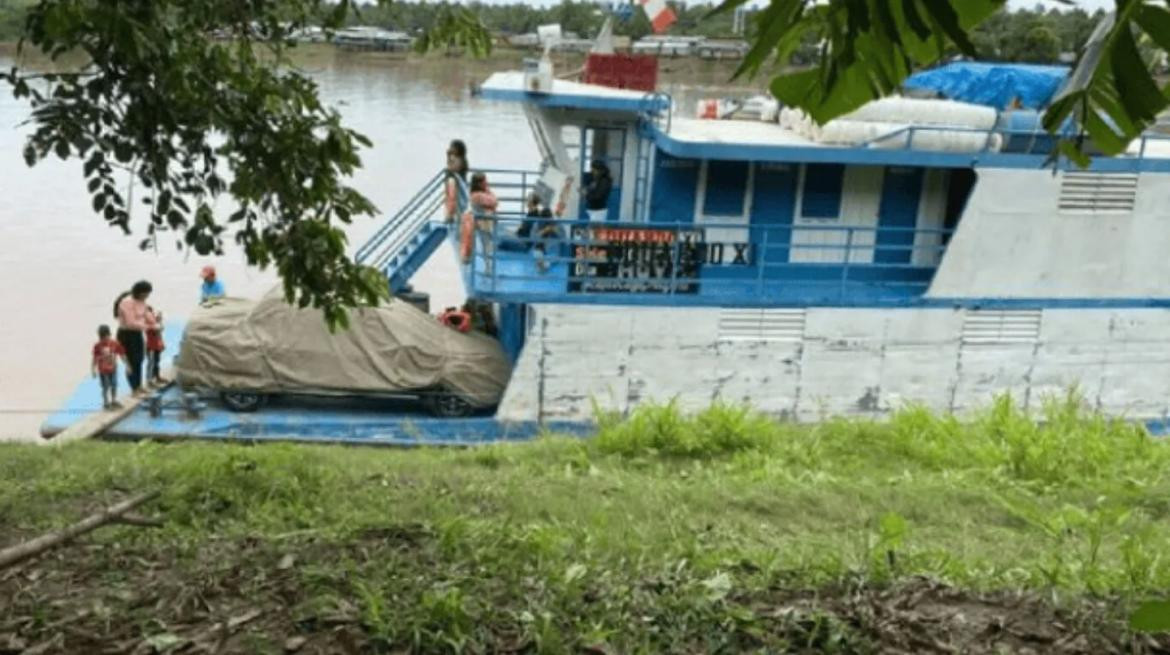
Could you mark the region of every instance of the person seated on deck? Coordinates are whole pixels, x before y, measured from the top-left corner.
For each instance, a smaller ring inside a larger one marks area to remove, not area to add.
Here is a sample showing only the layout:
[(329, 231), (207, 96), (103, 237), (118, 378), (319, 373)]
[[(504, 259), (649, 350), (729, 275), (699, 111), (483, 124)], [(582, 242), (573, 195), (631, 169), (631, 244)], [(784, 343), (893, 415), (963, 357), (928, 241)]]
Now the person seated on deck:
[(543, 206), (543, 202), (538, 192), (532, 192), (528, 195), (526, 209), (526, 218), (516, 233), (517, 238), (523, 240), (525, 250), (540, 246), (536, 239), (544, 238), (549, 231), (555, 231), (555, 227), (551, 221), (553, 214), (548, 208)]
[(461, 256), (464, 263), (470, 263), (473, 246), (473, 235), (477, 229), (486, 236), (483, 240), (485, 251), (490, 251), (490, 237), (492, 230), (492, 221), (498, 206), (498, 200), (488, 185), (486, 174), (479, 172), (472, 175), (470, 186), (470, 208), (464, 214), (462, 218), (460, 233)]
[[(551, 251), (555, 251), (556, 242), (562, 237), (561, 229), (556, 224), (553, 212), (543, 205), (542, 200), (538, 194), (534, 192), (529, 196), (527, 214), (528, 218), (517, 233), (517, 237), (524, 241), (525, 250), (531, 249), (536, 259), (536, 265), (541, 274), (549, 271), (549, 264), (546, 257)], [(556, 219), (563, 214), (565, 204), (562, 200), (557, 203)]]

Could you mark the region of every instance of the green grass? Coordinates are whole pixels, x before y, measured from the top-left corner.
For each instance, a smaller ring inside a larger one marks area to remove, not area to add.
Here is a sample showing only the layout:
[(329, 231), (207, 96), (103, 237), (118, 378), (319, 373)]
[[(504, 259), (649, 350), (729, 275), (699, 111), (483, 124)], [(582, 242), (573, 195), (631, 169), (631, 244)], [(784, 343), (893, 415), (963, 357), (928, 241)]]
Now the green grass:
[[(57, 526), (132, 489), (163, 488), (163, 497), (154, 507), (168, 522), (161, 531), (111, 526), (88, 539), (112, 548), (99, 548), (103, 585), (129, 584), (116, 563), (129, 552), (155, 558), (163, 550), (178, 579), (217, 578), (244, 561), (268, 570), (286, 553), (296, 553), (296, 593), (289, 616), (349, 607), (374, 643), (456, 651), (512, 638), (549, 653), (604, 642), (619, 652), (654, 652), (687, 643), (704, 652), (750, 643), (776, 648), (792, 639), (811, 639), (821, 648), (852, 643), (848, 628), (806, 619), (799, 631), (758, 631), (758, 617), (746, 608), (779, 589), (802, 590), (855, 584), (880, 585), (922, 574), (970, 590), (1025, 589), (1067, 600), (1101, 596), (1128, 602), (1170, 587), (1169, 450), (1138, 427), (1086, 413), (1072, 397), (1052, 402), (1038, 424), (1003, 398), (968, 423), (910, 408), (883, 422), (835, 420), (809, 427), (778, 423), (742, 408), (719, 405), (692, 417), (669, 405), (641, 409), (626, 419), (603, 417), (595, 440), (548, 437), (532, 443), (464, 450), (373, 450), (336, 447), (81, 443), (61, 448), (5, 445), (0, 455), (0, 544)], [(268, 579), (247, 581), (262, 596)]]

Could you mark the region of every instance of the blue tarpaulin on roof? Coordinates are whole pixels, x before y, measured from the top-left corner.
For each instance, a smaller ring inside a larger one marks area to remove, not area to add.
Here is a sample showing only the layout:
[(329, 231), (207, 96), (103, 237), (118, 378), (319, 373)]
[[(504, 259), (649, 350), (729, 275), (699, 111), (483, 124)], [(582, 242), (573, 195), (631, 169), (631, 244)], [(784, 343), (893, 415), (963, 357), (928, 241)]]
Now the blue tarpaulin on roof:
[(1067, 67), (998, 63), (956, 62), (930, 70), (920, 72), (910, 76), (902, 85), (907, 89), (937, 92), (948, 99), (1007, 109), (1017, 97), (1024, 108), (1043, 109), (1063, 85), (1069, 74)]

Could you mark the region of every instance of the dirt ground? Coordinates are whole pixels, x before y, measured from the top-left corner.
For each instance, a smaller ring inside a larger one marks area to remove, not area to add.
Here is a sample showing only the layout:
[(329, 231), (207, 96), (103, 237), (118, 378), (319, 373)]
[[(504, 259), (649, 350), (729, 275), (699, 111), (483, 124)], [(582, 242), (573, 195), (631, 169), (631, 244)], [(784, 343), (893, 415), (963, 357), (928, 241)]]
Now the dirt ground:
[[(286, 544), (248, 539), (205, 542), (193, 562), (165, 547), (84, 540), (0, 573), (0, 655), (63, 653), (331, 653), (432, 652), (375, 639), (356, 598), (347, 596), (348, 585), (338, 580), (314, 582), (312, 572), (339, 558), (377, 558), (379, 553), (420, 551), (433, 536), (422, 526), (406, 526), (369, 533), (341, 548), (309, 541)], [(957, 590), (927, 579), (912, 578), (884, 588), (864, 586), (795, 591), (781, 588), (728, 597), (723, 601), (750, 617), (751, 629), (725, 625), (694, 626), (695, 642), (677, 644), (677, 653), (705, 652), (702, 633), (713, 629), (735, 633), (721, 652), (777, 652), (763, 646), (781, 636), (792, 652), (897, 653), (1012, 653), (1081, 654), (1170, 652), (1170, 640), (1131, 636), (1111, 614), (1109, 601), (1080, 601), (1072, 608), (1057, 608), (1034, 595), (998, 593), (983, 595)], [(523, 636), (519, 626), (496, 621), (485, 627), (491, 637), (466, 650), (450, 648), (450, 652), (526, 653), (545, 650)], [(575, 652), (618, 653), (603, 645), (579, 645)]]

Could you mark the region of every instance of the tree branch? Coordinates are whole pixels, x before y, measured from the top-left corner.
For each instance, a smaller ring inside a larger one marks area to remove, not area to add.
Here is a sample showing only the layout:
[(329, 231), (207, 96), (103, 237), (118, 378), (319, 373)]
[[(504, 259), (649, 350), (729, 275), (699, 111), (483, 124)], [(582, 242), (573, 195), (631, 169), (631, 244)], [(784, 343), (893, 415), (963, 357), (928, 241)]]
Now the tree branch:
[(135, 508), (159, 496), (160, 492), (156, 490), (135, 496), (95, 514), (89, 516), (76, 523), (61, 530), (43, 535), (30, 541), (0, 550), (0, 569), (6, 568), (68, 542), (77, 537), (118, 519)]

